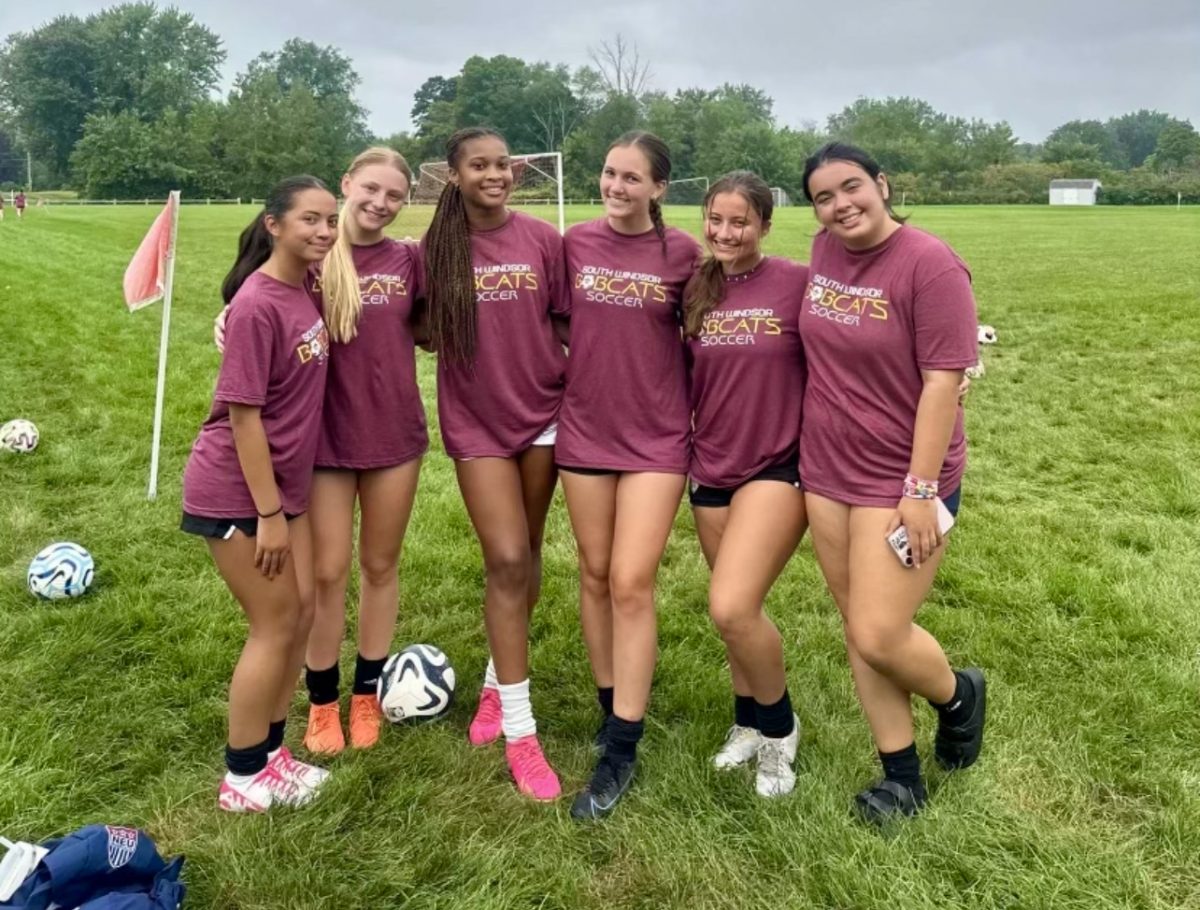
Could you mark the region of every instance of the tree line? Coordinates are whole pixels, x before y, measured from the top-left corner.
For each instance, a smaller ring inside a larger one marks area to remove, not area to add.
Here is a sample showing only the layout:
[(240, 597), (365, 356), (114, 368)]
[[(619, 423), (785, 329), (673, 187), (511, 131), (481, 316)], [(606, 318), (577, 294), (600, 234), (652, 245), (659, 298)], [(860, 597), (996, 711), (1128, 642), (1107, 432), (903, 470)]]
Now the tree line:
[(804, 158), (830, 138), (858, 143), (876, 155), (897, 190), (922, 203), (1044, 203), (1050, 178), (1095, 176), (1103, 182), (1102, 201), (1116, 203), (1173, 203), (1180, 191), (1189, 202), (1200, 202), (1200, 138), (1192, 124), (1158, 111), (1140, 110), (1104, 121), (1068, 121), (1038, 144), (1018, 142), (1008, 123), (953, 117), (916, 98), (860, 99), (819, 123), (794, 128), (777, 123), (771, 98), (754, 86), (738, 84), (664, 92), (651, 89), (647, 62), (619, 36), (593, 50), (589, 64), (573, 68), (503, 55), (468, 58), (456, 74), (431, 76), (417, 89), (411, 111), (412, 130), (385, 137), (372, 136), (356, 92), (360, 82), (351, 60), (338, 49), (295, 39), (252, 60), (223, 99), (216, 94), (225, 54), (220, 37), (189, 14), (142, 1), (115, 6), (86, 17), (61, 16), (33, 31), (9, 35), (0, 53), (0, 185), (25, 183), (25, 151), (32, 153), (37, 187), (70, 187), (97, 198), (160, 196), (177, 187), (189, 196), (254, 197), (285, 173), (310, 172), (334, 183), (351, 157), (371, 141), (386, 142), (414, 163), (442, 158), (445, 139), (457, 128), (485, 123), (501, 130), (515, 152), (563, 151), (567, 196), (594, 197), (597, 175), (610, 140), (628, 129), (646, 128), (662, 136), (673, 149), (674, 178), (715, 177), (734, 168), (749, 168), (799, 200)]

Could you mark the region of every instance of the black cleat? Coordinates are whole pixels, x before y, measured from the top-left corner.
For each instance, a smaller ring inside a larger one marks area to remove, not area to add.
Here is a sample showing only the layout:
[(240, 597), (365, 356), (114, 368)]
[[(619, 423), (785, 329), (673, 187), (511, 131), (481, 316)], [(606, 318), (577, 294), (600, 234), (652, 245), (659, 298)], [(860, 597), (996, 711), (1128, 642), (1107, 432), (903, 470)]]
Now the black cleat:
[(854, 812), (863, 821), (883, 828), (892, 821), (915, 816), (922, 808), (927, 800), (924, 786), (920, 784), (912, 788), (900, 782), (884, 778), (856, 796), (853, 805)]
[(597, 819), (610, 813), (628, 789), (632, 781), (636, 765), (636, 759), (620, 762), (612, 762), (606, 754), (599, 759), (589, 784), (573, 801), (570, 811), (571, 817), (581, 820)]
[(601, 722), (593, 738), (593, 747), (599, 756), (603, 756), (606, 752), (609, 740), (608, 729), (608, 717), (606, 716)]
[(985, 721), (986, 701), (986, 686), (983, 672), (977, 668), (969, 668), (959, 672), (960, 677), (973, 689), (974, 703), (971, 715), (960, 725), (949, 724), (943, 715), (939, 714), (939, 722), (935, 740), (935, 758), (941, 767), (947, 770), (964, 769), (975, 763), (981, 751)]

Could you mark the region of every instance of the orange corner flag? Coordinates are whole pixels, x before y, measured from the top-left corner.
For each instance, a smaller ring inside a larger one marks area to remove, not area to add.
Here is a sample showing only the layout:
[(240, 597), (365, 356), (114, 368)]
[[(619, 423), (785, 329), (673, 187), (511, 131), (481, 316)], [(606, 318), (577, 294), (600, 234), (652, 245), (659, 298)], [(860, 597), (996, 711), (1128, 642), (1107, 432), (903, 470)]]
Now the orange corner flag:
[(179, 192), (172, 192), (165, 206), (142, 241), (125, 271), (123, 283), (125, 301), (130, 311), (134, 311), (162, 299), (166, 290), (169, 265), (174, 253), (174, 239), (179, 201)]

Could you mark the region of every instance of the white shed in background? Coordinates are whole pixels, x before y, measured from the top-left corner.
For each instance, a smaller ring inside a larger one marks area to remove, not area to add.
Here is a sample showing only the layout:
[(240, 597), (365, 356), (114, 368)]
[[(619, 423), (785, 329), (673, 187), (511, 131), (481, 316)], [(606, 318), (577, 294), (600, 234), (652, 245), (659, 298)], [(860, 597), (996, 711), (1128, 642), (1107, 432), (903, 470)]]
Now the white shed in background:
[(1096, 179), (1055, 179), (1050, 181), (1049, 188), (1049, 205), (1096, 205), (1098, 192), (1101, 188), (1101, 182)]

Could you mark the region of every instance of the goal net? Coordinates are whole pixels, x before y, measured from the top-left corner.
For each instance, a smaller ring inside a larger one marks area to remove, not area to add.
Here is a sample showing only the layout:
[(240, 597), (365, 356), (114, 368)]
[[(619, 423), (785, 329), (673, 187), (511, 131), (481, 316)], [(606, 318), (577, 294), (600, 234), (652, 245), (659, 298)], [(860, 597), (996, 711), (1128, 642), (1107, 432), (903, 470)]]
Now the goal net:
[[(550, 206), (556, 216), (555, 220), (561, 234), (565, 229), (565, 213), (563, 195), (562, 160), (560, 152), (512, 155), (513, 187), (510, 197), (510, 204), (517, 207)], [(421, 163), (418, 168), (411, 198), (412, 204), (436, 204), (444, 186), (449, 182), (449, 167), (444, 160)]]
[(789, 195), (782, 187), (770, 187), (774, 207), (778, 208), (792, 205)]
[(664, 203), (671, 205), (701, 205), (709, 187), (709, 179), (705, 177), (696, 177), (670, 181)]

